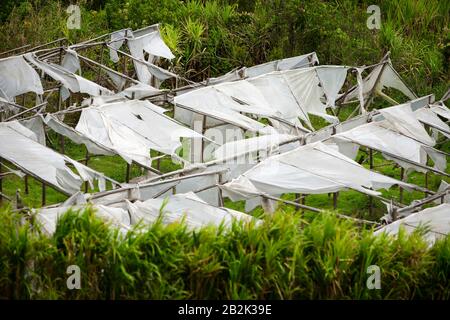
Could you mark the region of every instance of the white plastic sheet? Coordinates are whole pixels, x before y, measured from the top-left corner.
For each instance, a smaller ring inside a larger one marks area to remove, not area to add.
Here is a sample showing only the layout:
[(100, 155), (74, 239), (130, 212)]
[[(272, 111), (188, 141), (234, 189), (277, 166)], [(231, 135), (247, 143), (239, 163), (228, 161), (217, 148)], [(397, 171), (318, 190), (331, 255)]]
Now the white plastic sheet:
[[(55, 232), (58, 221), (68, 210), (81, 211), (85, 209), (85, 206), (79, 205), (74, 206), (61, 206), (53, 208), (45, 208), (37, 210), (34, 210), (36, 214), (36, 219), (40, 224), (43, 231), (50, 235)], [(130, 218), (128, 212), (124, 209), (109, 207), (101, 205), (94, 205), (93, 208), (95, 211), (96, 216), (113, 226), (119, 228), (123, 232), (130, 230)]]
[(429, 244), (432, 245), (437, 240), (447, 236), (450, 232), (450, 204), (446, 203), (432, 208), (428, 208), (398, 220), (376, 231), (375, 236), (384, 233), (395, 236), (399, 233), (400, 228), (403, 228), (408, 235), (413, 232), (419, 227), (423, 227), (427, 229), (425, 237)]
[[(67, 194), (72, 194), (77, 192), (81, 185), (82, 181), (88, 181), (92, 185), (94, 179), (99, 180), (99, 188), (104, 190), (105, 180), (103, 175), (81, 164), (38, 143), (36, 136), (33, 132), (21, 125), (16, 121), (10, 122), (0, 123), (0, 137), (2, 141), (7, 141), (9, 142), (0, 144), (0, 156), (23, 170), (28, 172), (32, 175), (36, 176), (54, 187)], [(78, 174), (74, 173), (65, 163), (70, 163), (76, 167)]]
[(144, 202), (137, 201), (134, 203), (128, 202), (128, 208), (130, 213), (132, 225), (141, 221), (149, 224), (154, 223), (160, 216), (163, 223), (168, 224), (184, 221), (190, 229), (194, 229), (209, 225), (220, 226), (218, 225), (230, 226), (233, 220), (240, 220), (245, 222), (249, 222), (256, 219), (250, 216), (240, 212), (225, 208), (219, 208), (209, 205), (192, 193), (180, 194), (170, 196), (166, 199), (150, 199)]
[(134, 161), (148, 167), (151, 166), (150, 150), (153, 149), (169, 155), (174, 155), (176, 151), (181, 145), (180, 138), (200, 138), (203, 136), (178, 124), (171, 119), (162, 114), (161, 108), (154, 105), (147, 101), (132, 100), (130, 101), (113, 103), (91, 108), (83, 109), (80, 119), (75, 129), (98, 143), (116, 151), (120, 155), (128, 162)]
[(248, 77), (254, 77), (274, 71), (280, 71), (296, 69), (304, 67), (308, 67), (313, 66), (319, 63), (319, 61), (315, 52), (314, 52), (303, 55), (292, 57), (284, 59), (276, 60), (272, 61), (262, 64), (246, 68), (245, 71), (245, 75)]
[(92, 96), (98, 96), (102, 94), (109, 95), (113, 93), (108, 89), (101, 86), (87, 79), (72, 73), (57, 65), (38, 60), (33, 54), (34, 53), (25, 54), (25, 58), (34, 65), (43, 71), (55, 80), (61, 82), (64, 87), (68, 89), (73, 93), (77, 92), (86, 93)]
[(30, 92), (34, 92), (37, 94), (43, 94), (43, 88), (39, 76), (35, 70), (26, 62), (22, 56), (15, 56), (0, 60), (0, 96), (11, 102), (13, 102), (15, 96)]
[(317, 194), (334, 192), (349, 188), (371, 195), (379, 195), (376, 190), (397, 184), (408, 187), (409, 185), (400, 181), (368, 170), (352, 160), (346, 157), (337, 151), (337, 146), (333, 147), (320, 142), (316, 142), (295, 149), (286, 153), (270, 157), (235, 179), (221, 187), (225, 195), (234, 200), (246, 199), (265, 194), (274, 195), (280, 195), (284, 193), (294, 193)]

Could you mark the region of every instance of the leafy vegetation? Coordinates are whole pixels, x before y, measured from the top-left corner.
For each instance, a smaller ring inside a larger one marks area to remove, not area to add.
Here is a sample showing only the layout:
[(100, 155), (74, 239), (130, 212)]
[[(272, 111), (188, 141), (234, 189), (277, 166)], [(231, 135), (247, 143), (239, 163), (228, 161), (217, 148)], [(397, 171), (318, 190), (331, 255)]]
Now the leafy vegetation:
[[(219, 298), (260, 299), (319, 298), (358, 299), (377, 298), (400, 299), (423, 298), (450, 299), (450, 237), (428, 249), (419, 231), (409, 237), (403, 233), (396, 239), (373, 236), (371, 230), (362, 230), (350, 222), (339, 219), (331, 212), (323, 215), (300, 213), (290, 206), (282, 206), (273, 217), (265, 217), (262, 227), (234, 225), (231, 230), (207, 228), (191, 233), (181, 224), (140, 227), (124, 236), (95, 218), (91, 209), (82, 213), (70, 212), (59, 221), (56, 233), (51, 236), (43, 235), (32, 221), (5, 208), (0, 213), (0, 298), (88, 298), (92, 299), (169, 298), (215, 299)], [(380, 1), (382, 23), (380, 31), (366, 28), (367, 7), (377, 1), (225, 0), (205, 1), (157, 0), (77, 0), (82, 10), (81, 30), (67, 29), (67, 6), (74, 1), (20, 0), (3, 0), (0, 10), (0, 52), (27, 44), (32, 46), (64, 37), (74, 43), (127, 26), (134, 29), (161, 22), (164, 39), (177, 57), (166, 67), (193, 81), (219, 75), (239, 66), (249, 66), (275, 59), (316, 51), (322, 64), (368, 65), (377, 62), (389, 50), (396, 69), (418, 95), (433, 93), (439, 98), (449, 87), (449, 22), (450, 2), (434, 0)], [(374, 211), (370, 214), (368, 197), (352, 191), (339, 193), (338, 212), (362, 218), (377, 219), (385, 212), (384, 204), (376, 200)], [(25, 195), (22, 180), (9, 175), (3, 182), (3, 191), (11, 196), (21, 187), (25, 206), (40, 207), (41, 184), (30, 179), (29, 195)], [(125, 181), (125, 163), (119, 156), (90, 158), (89, 166), (121, 182)], [(82, 289), (70, 291), (66, 288), (67, 265), (78, 264), (82, 271)], [(373, 263), (381, 267), (382, 290), (368, 290), (365, 284), (367, 277), (366, 268)], [(308, 205), (332, 210), (330, 195), (313, 195), (305, 198)], [(65, 153), (75, 159), (84, 158), (85, 150), (65, 139)], [(377, 168), (382, 174), (400, 178), (400, 168), (391, 165)], [(66, 197), (47, 188), (47, 204), (63, 201)], [(408, 182), (425, 186), (424, 174), (414, 173), (407, 177)], [(430, 174), (427, 186), (434, 191), (438, 188), (441, 178)], [(407, 203), (424, 196), (417, 192), (404, 192), (403, 202)], [(169, 158), (161, 161), (161, 171), (167, 172), (176, 168)], [(382, 195), (399, 200), (400, 190), (393, 187)], [(58, 137), (49, 132), (49, 145), (58, 150)], [(243, 211), (243, 203), (226, 201), (226, 206)], [(378, 153), (373, 160), (376, 167), (386, 162)], [(352, 110), (343, 109), (339, 117), (344, 121)], [(130, 176), (135, 177), (143, 172), (133, 166)], [(448, 139), (439, 149), (450, 152)], [(250, 213), (262, 218), (261, 207)], [(82, 74), (89, 78), (95, 75), (89, 71)], [(375, 101), (376, 107), (383, 106), (382, 101)], [(294, 194), (283, 196), (293, 201)], [(357, 157), (365, 157), (362, 150)]]
[[(145, 228), (141, 226), (124, 235), (98, 220), (90, 208), (82, 212), (69, 212), (59, 220), (55, 234), (51, 236), (41, 234), (36, 224), (31, 224), (18, 214), (4, 211), (0, 214), (0, 298), (65, 299), (186, 299), (377, 299), (450, 298), (450, 238), (445, 238), (429, 248), (421, 236), (422, 229), (409, 236), (402, 232), (397, 239), (384, 236), (374, 237), (370, 230), (361, 230), (350, 222), (339, 219), (332, 213), (299, 216), (281, 211), (266, 219), (261, 226), (234, 224), (230, 229), (210, 227), (191, 232), (182, 224), (163, 225), (158, 223)], [(81, 270), (81, 290), (68, 290), (66, 284), (68, 265), (77, 264)], [(374, 264), (381, 268), (381, 290), (369, 290), (366, 285), (367, 267)]]

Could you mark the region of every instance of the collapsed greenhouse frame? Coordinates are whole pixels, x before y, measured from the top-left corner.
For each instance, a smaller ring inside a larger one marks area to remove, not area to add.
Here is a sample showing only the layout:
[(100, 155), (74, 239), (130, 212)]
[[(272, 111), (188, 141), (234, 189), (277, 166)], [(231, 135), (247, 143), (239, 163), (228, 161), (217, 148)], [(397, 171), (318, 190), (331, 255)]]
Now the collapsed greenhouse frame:
[[(158, 24), (137, 30), (125, 29), (106, 34), (74, 45), (67, 45), (67, 40), (63, 38), (30, 49), (23, 47), (0, 53), (0, 103), (1, 111), (0, 134), (35, 147), (36, 151), (25, 155), (28, 159), (46, 152), (55, 159), (55, 176), (47, 177), (25, 159), (18, 159), (17, 150), (0, 146), (0, 158), (16, 166), (16, 171), (0, 161), (0, 169), (5, 168), (8, 172), (0, 172), (0, 199), (12, 199), (2, 191), (2, 179), (12, 173), (25, 178), (25, 189), (28, 189), (28, 175), (42, 182), (43, 205), (45, 205), (45, 186), (49, 186), (71, 197), (61, 207), (91, 202), (95, 205), (130, 206), (131, 201), (144, 201), (182, 193), (200, 194), (200, 200), (214, 207), (223, 207), (223, 186), (252, 170), (255, 165), (238, 168), (231, 162), (248, 154), (271, 150), (266, 159), (257, 159), (257, 164), (315, 143), (336, 147), (346, 161), (354, 161), (338, 147), (343, 142), (367, 149), (368, 172), (374, 175), (373, 154), (378, 152), (401, 167), (401, 181), (408, 170), (425, 172), (425, 187), (399, 183), (401, 191), (406, 187), (425, 193), (425, 198), (418, 202), (405, 205), (369, 192), (369, 198), (376, 197), (388, 204), (388, 223), (418, 210), (421, 206), (437, 199), (443, 203), (450, 192), (448, 185), (435, 192), (428, 189), (427, 176), (431, 172), (449, 178), (443, 163), (448, 154), (434, 148), (435, 141), (430, 137), (424, 127), (447, 140), (450, 135), (448, 123), (450, 113), (444, 103), (449, 93), (436, 103), (433, 94), (419, 98), (402, 80), (386, 54), (380, 62), (370, 66), (358, 67), (320, 65), (316, 53), (268, 62), (261, 65), (236, 69), (222, 76), (195, 83), (157, 65), (161, 59), (171, 60), (174, 56), (162, 39)], [(252, 132), (254, 138), (239, 140), (251, 151), (209, 159), (212, 155), (205, 155), (206, 145), (231, 146), (233, 142), (218, 144), (206, 136), (207, 130), (226, 126), (237, 128), (245, 135)], [(87, 167), (91, 156), (118, 155), (127, 161), (125, 185)], [(267, 202), (279, 201), (319, 213), (323, 210), (305, 205), (306, 192), (299, 192), (296, 201), (283, 200), (279, 195), (260, 191), (258, 196), (266, 211), (271, 211)], [(392, 145), (371, 143), (383, 136), (395, 135), (416, 148), (416, 154), (410, 156), (392, 151)], [(87, 148), (84, 165), (64, 155), (64, 137)], [(201, 139), (201, 148), (188, 161), (177, 154), (182, 139)], [(63, 187), (62, 161), (77, 168), (76, 186)], [(60, 135), (60, 154), (45, 146), (45, 126)], [(183, 165), (183, 169), (164, 174), (159, 171), (161, 157), (171, 157)], [(130, 185), (130, 168), (133, 163), (153, 173)], [(401, 105), (382, 91), (386, 88), (396, 88), (411, 100)], [(395, 106), (369, 112), (369, 107), (377, 95)], [(358, 104), (346, 121), (340, 123), (337, 117), (344, 106), (353, 103)], [(314, 129), (309, 118), (310, 114), (321, 117), (332, 124), (318, 130)], [(95, 179), (99, 180), (100, 193), (82, 194), (79, 189), (84, 180), (86, 192)], [(74, 128), (64, 123), (64, 114), (80, 113), (80, 121)], [(356, 74), (357, 83), (341, 94), (349, 73)], [(50, 98), (55, 92), (58, 100), (53, 112), (46, 112)], [(96, 76), (96, 82), (82, 77), (82, 70), (91, 70)], [(97, 62), (82, 51), (99, 49)], [(26, 107), (30, 99), (29, 92), (36, 92), (36, 101), (32, 107)], [(264, 142), (262, 148), (257, 144), (270, 136), (276, 137), (276, 143)], [(338, 191), (332, 190), (333, 204), (337, 208)], [(159, 89), (160, 83), (171, 80), (169, 89)], [(109, 50), (114, 69), (104, 55), (104, 50)], [(43, 82), (57, 82), (44, 91)], [(106, 191), (105, 181), (110, 181), (112, 190)], [(360, 140), (364, 128), (370, 136)], [(402, 123), (399, 112), (410, 120)], [(194, 120), (201, 123), (201, 128), (194, 128)], [(150, 150), (156, 151), (159, 155), (151, 158)], [(164, 114), (170, 110), (174, 112), (173, 118)], [(126, 69), (131, 61), (135, 71)], [(435, 162), (433, 167), (428, 165), (428, 158)], [(16, 101), (22, 95), (22, 104)], [(366, 223), (374, 223), (361, 219), (357, 220)], [(156, 160), (156, 169), (151, 165)], [(415, 134), (423, 129), (422, 135)], [(352, 131), (358, 133), (350, 137)]]

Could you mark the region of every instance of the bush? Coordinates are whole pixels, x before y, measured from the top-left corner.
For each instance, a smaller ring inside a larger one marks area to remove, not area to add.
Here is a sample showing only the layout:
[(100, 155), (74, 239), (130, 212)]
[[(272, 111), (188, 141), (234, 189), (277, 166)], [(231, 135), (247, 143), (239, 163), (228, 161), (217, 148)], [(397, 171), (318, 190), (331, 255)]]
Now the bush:
[[(332, 212), (302, 219), (297, 216), (279, 212), (259, 226), (235, 223), (230, 229), (208, 227), (193, 232), (187, 230), (184, 224), (140, 226), (124, 235), (97, 219), (91, 208), (81, 212), (69, 211), (59, 220), (55, 234), (51, 236), (42, 235), (37, 226), (17, 214), (7, 211), (0, 213), (0, 298), (20, 299), (251, 299), (449, 299), (450, 239), (446, 238), (429, 248), (421, 235), (421, 230), (409, 236), (402, 232), (397, 239), (385, 236), (373, 237), (371, 230), (363, 231), (351, 222), (337, 218)], [(66, 268), (74, 263), (81, 268), (81, 290), (68, 290), (66, 286)], [(366, 288), (367, 267), (375, 264), (381, 268), (381, 290), (370, 290)]]

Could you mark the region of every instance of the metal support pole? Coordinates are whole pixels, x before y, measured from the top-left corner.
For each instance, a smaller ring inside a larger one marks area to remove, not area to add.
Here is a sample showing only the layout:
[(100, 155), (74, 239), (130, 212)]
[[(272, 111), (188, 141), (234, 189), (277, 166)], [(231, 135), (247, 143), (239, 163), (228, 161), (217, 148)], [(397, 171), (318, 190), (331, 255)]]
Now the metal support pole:
[(29, 187), (28, 180), (28, 176), (26, 173), (24, 178), (25, 190), (25, 194), (27, 194), (28, 196), (29, 192)]
[(335, 192), (334, 194), (333, 192), (333, 207), (335, 211), (337, 209), (337, 205), (338, 197), (339, 192)]
[(1, 176), (2, 170), (2, 164), (0, 160), (0, 204), (2, 203), (3, 199), (3, 197), (1, 196), (3, 193), (3, 177)]
[[(403, 199), (403, 189), (400, 185), (399, 187), (399, 202), (402, 203)], [(400, 179), (402, 182), (404, 178), (404, 169), (402, 166), (401, 170), (401, 174)]]
[[(373, 162), (373, 151), (370, 147), (368, 150), (369, 156), (369, 167), (371, 171), (374, 167)], [(369, 196), (369, 214), (372, 215), (373, 213), (373, 200), (372, 196)]]
[(46, 187), (45, 183), (42, 183), (42, 206), (45, 206), (46, 202)]
[[(89, 156), (90, 158), (87, 148), (86, 149), (86, 154), (85, 165), (88, 166)], [(89, 189), (89, 182), (87, 181), (85, 181), (85, 193), (87, 193)]]
[(126, 168), (126, 182), (129, 183), (130, 177), (130, 171), (131, 165), (127, 163)]
[[(218, 194), (219, 202), (219, 206), (222, 207), (224, 206), (224, 203), (223, 196), (221, 188), (218, 188)], [(220, 186), (223, 182), (223, 178), (222, 173), (218, 173), (218, 183)]]

